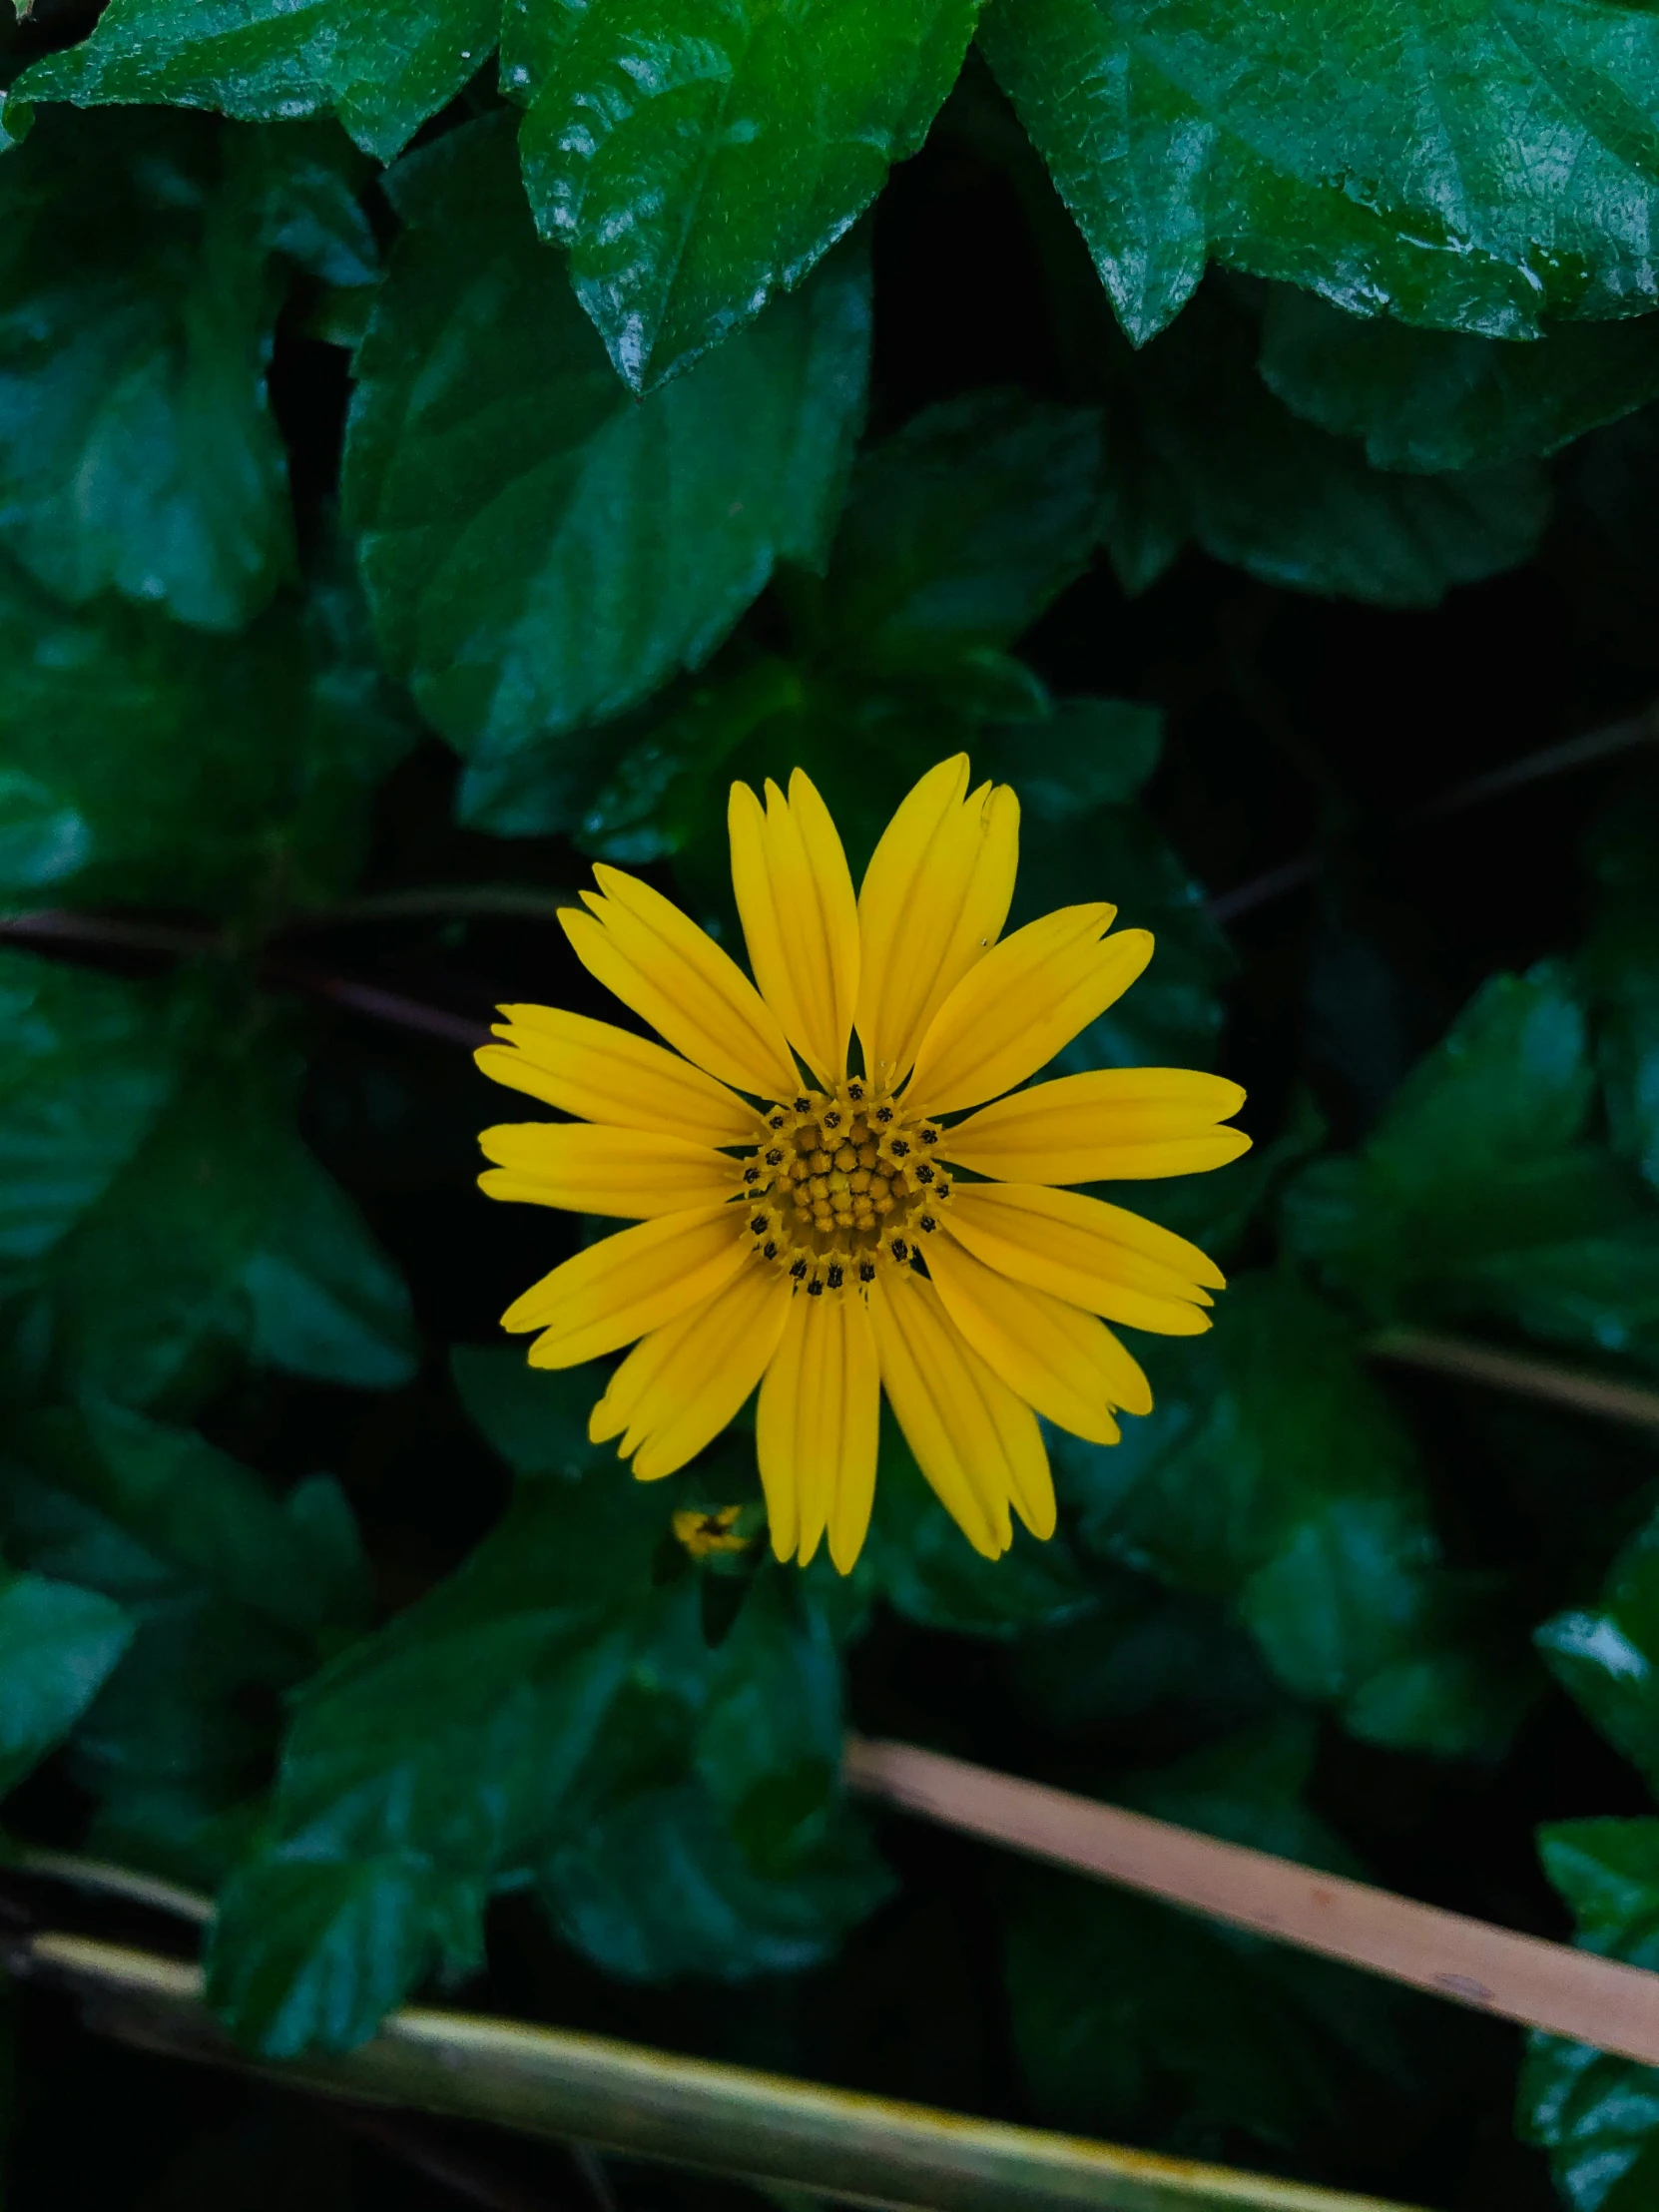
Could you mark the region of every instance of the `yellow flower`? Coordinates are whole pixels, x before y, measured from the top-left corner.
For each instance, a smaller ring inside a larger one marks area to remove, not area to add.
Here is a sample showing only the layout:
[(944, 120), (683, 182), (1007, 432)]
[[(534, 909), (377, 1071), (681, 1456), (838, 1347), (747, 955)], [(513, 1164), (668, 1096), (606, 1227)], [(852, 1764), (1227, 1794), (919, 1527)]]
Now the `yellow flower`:
[(1238, 1085), (1207, 1073), (1162, 1069), (1099, 1070), (1017, 1089), (1138, 978), (1154, 947), (1146, 930), (1108, 931), (1116, 910), (1103, 902), (1059, 909), (999, 940), (1016, 873), (1018, 805), (1008, 787), (970, 789), (965, 755), (923, 776), (882, 834), (855, 898), (838, 832), (811, 780), (797, 769), (788, 794), (733, 786), (729, 816), (734, 886), (755, 981), (669, 900), (633, 876), (596, 865), (597, 889), (560, 918), (582, 964), (675, 1049), (569, 1011), (514, 1004), (477, 1060), (485, 1073), (577, 1119), (498, 1126), (482, 1133), (489, 1196), (636, 1220), (554, 1269), (502, 1317), (507, 1331), (537, 1333), (530, 1364), (561, 1370), (632, 1346), (591, 1413), (593, 1440), (615, 1438), (642, 1480), (678, 1470), (731, 1421), (758, 1385), (758, 1459), (776, 1555), (810, 1561), (824, 1535), (841, 1573), (857, 1559), (872, 1506), (882, 1388), (923, 1473), (976, 1549), (994, 1558), (1011, 1544), (1010, 1506), (1038, 1538), (1053, 1533), (1055, 1500), (1037, 1415), (1101, 1444), (1118, 1440), (1114, 1410), (1149, 1411), (1148, 1381), (1105, 1322), (1176, 1335), (1202, 1332), (1221, 1274), (1195, 1246), (1132, 1213), (1058, 1186), (1205, 1171), (1239, 1156), (1251, 1140), (1222, 1124), (1245, 1100)]

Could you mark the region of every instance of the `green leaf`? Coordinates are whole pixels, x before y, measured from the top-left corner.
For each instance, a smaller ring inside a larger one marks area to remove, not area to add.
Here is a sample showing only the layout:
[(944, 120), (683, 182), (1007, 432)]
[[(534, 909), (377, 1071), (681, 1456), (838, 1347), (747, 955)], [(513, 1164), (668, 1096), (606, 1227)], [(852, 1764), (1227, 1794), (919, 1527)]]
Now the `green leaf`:
[(350, 149), (330, 131), (237, 132), (193, 116), (135, 111), (88, 118), (51, 114), (0, 172), (0, 538), (41, 582), (76, 604), (110, 588), (210, 630), (244, 625), (295, 568), (286, 461), (265, 388), (276, 317), (287, 287), (277, 258), (323, 267), (335, 281), (367, 285), (375, 275), (374, 239), (352, 197)]
[(1448, 0), (1415, 0), (1404, 18), (1382, 0), (1358, 7), (1299, 0), (1268, 10), (1245, 0), (994, 0), (980, 29), (983, 48), (1077, 221), (1125, 330), (1139, 343), (1161, 330), (1196, 288), (1209, 260), (1303, 285), (1354, 311), (1512, 339), (1534, 335), (1545, 315), (1617, 317), (1659, 300), (1659, 261), (1649, 243), (1659, 225), (1659, 146), (1651, 116), (1651, 87), (1659, 67), (1659, 23), (1643, 5), (1507, 0), (1499, 9), (1465, 9)]
[(1368, 459), (1377, 468), (1429, 473), (1489, 466), (1555, 451), (1586, 431), (1629, 413), (1659, 395), (1659, 316), (1618, 322), (1555, 325), (1535, 342), (1523, 343), (1418, 328), (1383, 317), (1367, 318), (1343, 312), (1308, 292), (1275, 285), (1264, 310), (1260, 372), (1271, 389), (1297, 414), (1334, 434), (1363, 439)]
[(537, 243), (515, 172), (505, 116), (459, 129), (404, 164), (389, 183), (406, 223), (360, 353), (345, 464), (345, 491), (382, 647), (431, 722), (457, 748), (485, 765), (510, 757), (537, 739), (619, 712), (712, 652), (782, 558), (822, 564), (863, 403), (869, 308), (862, 251), (846, 246), (808, 283), (674, 386), (637, 403), (617, 381), (556, 257)]
[(1167, 1747), (1195, 1737), (1208, 1738), (1260, 1721), (1283, 1705), (1283, 1697), (1245, 1631), (1216, 1602), (1166, 1590), (1150, 1577), (1096, 1559), (1090, 1562), (1086, 1604), (1023, 1631), (1012, 1657), (1011, 1676), (1037, 1724), (1061, 1737), (1133, 1730), (1137, 1739)]
[[(187, 1405), (215, 1386), (238, 1358), (251, 1358), (321, 1380), (382, 1388), (404, 1382), (413, 1368), (413, 1333), (406, 1292), (353, 1205), (302, 1145), (291, 1119), (302, 1066), (278, 1028), (228, 1010), (217, 992), (187, 974), (169, 986), (120, 985), (11, 954), (0, 961), (0, 1019), (23, 1048), (20, 1079), (12, 1079), (11, 1116), (0, 1149), (0, 1290), (31, 1302), (42, 1361), (70, 1390), (88, 1388), (131, 1404)], [(104, 1040), (108, 1057), (89, 1063), (88, 1038)]]
[(214, 109), (244, 121), (286, 121), (332, 111), (363, 151), (387, 161), (483, 67), (497, 40), (498, 0), (401, 0), (394, 14), (373, 0), (114, 0), (87, 41), (34, 64), (12, 90), (18, 101), (70, 101), (78, 105), (147, 102)]
[(1496, 975), (1483, 987), (1443, 1040), (1409, 1075), (1360, 1156), (1317, 1162), (1288, 1191), (1284, 1212), (1291, 1245), (1376, 1316), (1426, 1321), (1494, 1318), (1551, 1342), (1659, 1363), (1659, 1208), (1634, 1174), (1589, 1136), (1596, 1084), (1582, 1012), (1568, 971), (1547, 963), (1523, 977)]
[(915, 153), (962, 63), (980, 0), (893, 0), (877, 9), (860, 0), (808, 0), (784, 10), (768, 0), (735, 0), (692, 21), (663, 0), (509, 0), (503, 34), (503, 83), (528, 109), (519, 137), (524, 179), (542, 237), (568, 247), (575, 291), (603, 337), (616, 369), (636, 391), (654, 388), (753, 318), (775, 291), (796, 285), (877, 195), (889, 165)]
[(1535, 1641), (1546, 1663), (1610, 1742), (1640, 1769), (1651, 1788), (1659, 1789), (1659, 1515), (1652, 1517), (1615, 1559), (1598, 1604), (1556, 1615), (1537, 1631)]
[(411, 742), (408, 717), (396, 711), (368, 653), (352, 591), (323, 579), (302, 608), (281, 603), (235, 639), (209, 637), (109, 600), (78, 610), (63, 609), (16, 569), (0, 562), (0, 680), (8, 706), (0, 736), (0, 902), (29, 905), (44, 893), (258, 914), (330, 896), (351, 879), (363, 855), (371, 789)]
[(63, 1520), (61, 1498), (51, 1510), (37, 1498), (30, 1556), (50, 1541), (69, 1572), (134, 1601), (164, 1585), (210, 1586), (230, 1602), (296, 1636), (315, 1639), (331, 1624), (363, 1617), (364, 1596), (354, 1527), (337, 1487), (326, 1477), (311, 1478), (278, 1503), (263, 1479), (192, 1431), (167, 1426), (121, 1407), (88, 1398), (74, 1413), (56, 1407), (21, 1418), (11, 1432), (6, 1456), (86, 1509)]
[(139, 1150), (162, 1114), (175, 1085), (187, 1009), (164, 990), (124, 983), (0, 948), (0, 1295), (12, 1289), (95, 1205)]
[(348, 1506), (328, 1477), (311, 1477), (278, 1502), (262, 1478), (194, 1434), (91, 1400), (75, 1411), (59, 1407), (14, 1420), (0, 1449), (0, 1509), (8, 1547), (38, 1571), (75, 1581), (119, 1604), (135, 1631), (125, 1655), (77, 1726), (69, 1749), (70, 1773), (97, 1801), (92, 1843), (186, 1880), (214, 1884), (245, 1842), (249, 1799), (264, 1783), (274, 1747), (277, 1697), (366, 1622), (367, 1576)]
[(88, 1384), (133, 1403), (189, 1401), (237, 1358), (247, 1357), (327, 1382), (384, 1389), (406, 1382), (414, 1367), (414, 1339), (406, 1292), (352, 1203), (315, 1163), (291, 1125), (300, 1067), (287, 1053), (254, 1046), (196, 1063), (144, 1148), (98, 1210), (59, 1253), (48, 1280), (62, 1366)]
[(980, 753), (986, 772), (1017, 785), (1023, 827), (1069, 824), (1099, 808), (1130, 806), (1158, 764), (1162, 741), (1161, 717), (1156, 709), (1119, 700), (1078, 697), (1057, 700), (1046, 717), (990, 734), (989, 746)]
[(1350, 1731), (1371, 1741), (1450, 1756), (1502, 1745), (1531, 1689), (1518, 1653), (1507, 1651), (1482, 1620), (1487, 1592), (1478, 1579), (1449, 1572), (1442, 1559), (1413, 1442), (1361, 1364), (1352, 1329), (1291, 1277), (1259, 1274), (1234, 1281), (1213, 1332), (1162, 1358), (1145, 1355), (1157, 1395), (1152, 1415), (1127, 1422), (1121, 1443), (1104, 1448), (1056, 1434), (1052, 1451), (1063, 1491), (1080, 1511), (1079, 1536), (1097, 1553), (1157, 1576), (1174, 1588), (1229, 1601), (1280, 1681), (1299, 1696), (1336, 1706)]
[(609, 1973), (652, 1982), (690, 1973), (726, 1979), (809, 1967), (824, 1960), (828, 1935), (864, 1918), (888, 1887), (861, 1829), (845, 1819), (793, 1867), (787, 1883), (764, 1875), (742, 1849), (705, 1791), (685, 1784), (641, 1792), (620, 1802), (551, 1854), (540, 1877), (540, 1894), (560, 1936)]
[(1266, 388), (1256, 370), (1257, 333), (1246, 304), (1211, 287), (1165, 335), (1136, 355), (1114, 338), (1101, 364), (1107, 381), (1105, 540), (1121, 582), (1134, 592), (1157, 580), (1186, 541), (1268, 583), (1394, 606), (1435, 606), (1449, 588), (1512, 568), (1533, 552), (1548, 513), (1548, 480), (1527, 462), (1428, 476), (1391, 475), (1371, 467), (1359, 439), (1333, 436), (1298, 417)]
[[(1367, 2106), (1399, 2125), (1413, 2081), (1410, 1997), (1351, 1970), (1091, 1883), (1047, 1875), (1021, 1881), (1008, 1939), (1008, 1981), (1017, 2058), (1041, 2116), (1062, 2126), (1193, 2150), (1243, 2138), (1274, 2150), (1333, 2158)], [(1127, 1778), (1113, 1794), (1137, 1810), (1316, 1866), (1355, 1871), (1350, 1856), (1303, 1802), (1311, 1745), (1307, 1733), (1293, 1725), (1254, 1730), (1157, 1771)], [(1171, 2143), (1171, 2124), (1178, 2114), (1182, 2135)]]
[(587, 1434), (588, 1416), (597, 1391), (592, 1376), (586, 1370), (532, 1370), (517, 1347), (455, 1347), (450, 1354), (450, 1371), (466, 1413), (502, 1458), (520, 1477), (549, 1474), (575, 1481), (594, 1463), (594, 1449)]
[(1600, 1017), (1599, 1058), (1613, 1148), (1639, 1168), (1649, 1185), (1659, 1192), (1659, 894), (1652, 858), (1659, 846), (1659, 788), (1648, 786), (1622, 792), (1594, 829), (1589, 857), (1599, 888), (1598, 907), (1579, 964), (1586, 996)]
[[(701, 1495), (695, 1470), (662, 1484), (635, 1484), (605, 1447), (574, 1446), (574, 1382), (548, 1421), (549, 1446), (525, 1428), (524, 1401), (499, 1362), (474, 1355), (459, 1363), (467, 1394), (495, 1438), (533, 1468), (504, 1520), (454, 1577), (335, 1663), (302, 1692), (281, 1761), (270, 1843), (236, 1878), (210, 1953), (210, 1987), (240, 2035), (274, 2054), (357, 2041), (438, 1960), (460, 1965), (475, 1953), (482, 1904), (493, 1888), (535, 1880), (567, 1935), (622, 1971), (744, 1973), (822, 1956), (845, 1926), (880, 1901), (886, 1879), (833, 1794), (840, 1744), (839, 1669), (825, 1620), (793, 1575), (770, 1564), (760, 1571), (729, 1634), (711, 1648), (702, 1625), (701, 1574), (668, 1537), (672, 1509)], [(618, 1866), (650, 1867), (675, 1889), (641, 1895), (618, 1886)], [(643, 1799), (669, 1816), (657, 1829)], [(663, 1572), (665, 1542), (681, 1571)]]
[(588, 762), (587, 809), (571, 806), (566, 755), (516, 789), (499, 787), (482, 819), (496, 829), (575, 828), (586, 849), (625, 862), (688, 853), (687, 891), (723, 911), (729, 899), (724, 859), (726, 792), (735, 775), (756, 783), (806, 767), (830, 804), (855, 870), (860, 868), (905, 790), (937, 760), (1007, 721), (1019, 727), (1003, 750), (1007, 769), (1041, 762), (1052, 807), (1083, 805), (1149, 770), (1157, 733), (1151, 713), (1101, 701), (1051, 704), (1041, 683), (1005, 651), (1087, 565), (1098, 526), (1098, 421), (1092, 411), (1052, 406), (993, 391), (930, 407), (859, 459), (824, 583), (796, 569), (780, 575), (778, 596), (790, 616), (792, 657), (733, 649), (709, 676), (617, 734), (633, 740)]
[[(731, 1632), (707, 1659), (694, 1755), (697, 1783), (653, 1785), (647, 1768), (595, 1788), (596, 1810), (544, 1861), (537, 1886), (557, 1929), (605, 1969), (643, 1980), (693, 1972), (728, 1980), (819, 1964), (840, 1935), (881, 1903), (891, 1886), (862, 1825), (833, 1794), (840, 1744), (839, 1671), (823, 1614), (800, 1604), (791, 1577), (766, 1571), (753, 1586)], [(636, 1712), (632, 1723), (643, 1738), (657, 1726)]]
[(96, 1591), (33, 1574), (0, 1572), (0, 1795), (9, 1790), (68, 1733), (122, 1657), (134, 1630), (124, 1608)]
[(862, 457), (854, 473), (815, 623), (831, 652), (873, 668), (931, 668), (980, 648), (1011, 646), (1088, 563), (1098, 526), (1099, 420), (1094, 411), (1036, 403), (1014, 393), (975, 393), (926, 409)]
[[(363, 2019), (376, 2023), (423, 1973), (435, 1946), (457, 1972), (481, 1964), (480, 1922), (482, 1900), (444, 1881), (424, 1854), (396, 1850), (349, 1858), (260, 1858), (234, 1875), (221, 1898), (210, 1945), (211, 1986), (216, 2004), (246, 2031), (255, 2024), (267, 2055), (292, 2055), (309, 2047), (344, 2048), (364, 2038)], [(291, 1974), (286, 1961), (302, 1955), (304, 1971)]]
[[(1659, 2071), (1558, 2037), (1533, 2033), (1519, 2083), (1517, 2127), (1523, 2138), (1547, 2150), (1558, 2189), (1572, 2212), (1644, 2212), (1659, 2188)], [(1659, 1960), (1659, 1819), (1583, 1820), (1547, 1825), (1538, 1831), (1539, 1850), (1548, 1878), (1573, 1911), (1580, 1945), (1652, 1969)]]

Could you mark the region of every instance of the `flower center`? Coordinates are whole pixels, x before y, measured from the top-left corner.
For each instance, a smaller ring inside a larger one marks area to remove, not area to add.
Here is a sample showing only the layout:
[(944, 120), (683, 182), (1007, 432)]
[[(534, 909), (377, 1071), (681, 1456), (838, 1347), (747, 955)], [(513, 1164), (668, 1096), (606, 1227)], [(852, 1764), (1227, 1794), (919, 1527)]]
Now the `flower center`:
[(829, 1094), (811, 1091), (764, 1110), (765, 1140), (742, 1165), (748, 1235), (754, 1249), (815, 1295), (872, 1281), (880, 1264), (907, 1267), (918, 1243), (937, 1227), (937, 1210), (949, 1198), (950, 1180), (931, 1158), (941, 1132), (931, 1120), (908, 1113), (889, 1092), (859, 1076), (843, 1080)]

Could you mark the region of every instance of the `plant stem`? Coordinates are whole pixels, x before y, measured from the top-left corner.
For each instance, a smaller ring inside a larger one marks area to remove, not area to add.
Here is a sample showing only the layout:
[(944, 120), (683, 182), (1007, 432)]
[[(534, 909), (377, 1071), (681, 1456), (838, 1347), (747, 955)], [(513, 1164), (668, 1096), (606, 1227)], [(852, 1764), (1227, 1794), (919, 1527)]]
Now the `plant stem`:
[[(232, 946), (224, 933), (204, 927), (184, 927), (60, 909), (0, 914), (0, 936), (97, 950), (130, 950), (181, 958), (230, 953)], [(309, 996), (470, 1051), (491, 1041), (488, 1025), (376, 986), (312, 969), (274, 954), (259, 961), (260, 981), (296, 990)]]
[(0, 1864), (0, 1876), (10, 1869), (32, 1877), (61, 1882), (82, 1890), (116, 1898), (202, 1926), (211, 1922), (216, 1910), (212, 1899), (161, 1879), (113, 1864), (50, 1850), (27, 1848)]
[(49, 1932), (10, 1946), (12, 1970), (79, 1992), (91, 2027), (152, 2050), (249, 2070), (331, 2096), (483, 2121), (538, 2138), (587, 2142), (622, 2154), (901, 2212), (1405, 2212), (1405, 2208), (1261, 2176), (951, 2114), (570, 2032), (417, 2007), (394, 2011), (373, 2041), (344, 2054), (264, 2066), (240, 2054), (202, 2001), (201, 1971), (151, 1954)]
[(353, 897), (325, 907), (304, 910), (285, 919), (279, 933), (284, 937), (341, 927), (389, 920), (452, 919), (503, 917), (557, 923), (560, 912), (581, 904), (573, 891), (552, 892), (528, 887), (462, 885), (425, 887)]
[[(1550, 777), (1582, 768), (1649, 744), (1659, 744), (1659, 705), (1658, 701), (1637, 715), (1538, 751), (1451, 788), (1408, 812), (1401, 820), (1403, 828), (1433, 823)], [(1205, 909), (1213, 919), (1224, 924), (1318, 878), (1328, 864), (1326, 855), (1316, 848), (1208, 899)]]
[(1205, 909), (1211, 919), (1223, 925), (1244, 914), (1316, 879), (1323, 870), (1325, 862), (1318, 854), (1310, 853), (1265, 872), (1205, 901)]
[(1408, 816), (1410, 822), (1436, 821), (1544, 779), (1591, 765), (1646, 744), (1659, 744), (1659, 703), (1652, 704), (1638, 715), (1537, 751), (1449, 789)]
[(161, 924), (113, 915), (87, 914), (73, 910), (49, 908), (0, 914), (0, 937), (81, 946), (91, 949), (132, 950), (179, 958), (228, 950), (227, 941), (220, 931), (201, 926)]
[(1045, 1862), (1065, 1866), (1487, 2012), (1650, 2064), (1659, 2064), (1659, 1973), (1510, 1931), (1111, 1806), (981, 1768), (906, 1744), (847, 1740), (844, 1773), (849, 1787), (943, 1826), (996, 1842)]
[(286, 985), (322, 1001), (470, 1051), (492, 1042), (489, 1025), (372, 985), (299, 967), (277, 957), (261, 963), (262, 978)]
[(1370, 1338), (1365, 1348), (1371, 1357), (1537, 1398), (1618, 1421), (1659, 1428), (1659, 1389), (1628, 1383), (1585, 1371), (1414, 1328), (1396, 1326)]

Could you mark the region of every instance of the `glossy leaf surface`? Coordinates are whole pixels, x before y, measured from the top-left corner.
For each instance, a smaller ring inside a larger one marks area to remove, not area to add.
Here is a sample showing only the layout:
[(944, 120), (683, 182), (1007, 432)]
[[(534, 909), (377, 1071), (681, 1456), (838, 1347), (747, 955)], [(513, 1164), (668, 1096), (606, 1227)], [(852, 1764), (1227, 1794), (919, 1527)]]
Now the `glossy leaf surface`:
[(497, 37), (499, 0), (112, 0), (88, 40), (33, 66), (17, 97), (82, 104), (145, 102), (212, 108), (242, 120), (274, 121), (333, 112), (364, 151), (387, 161), (482, 68)]
[(1566, 0), (1512, 0), (1498, 9), (1467, 10), (1452, 0), (1373, 0), (1359, 8), (1309, 0), (1264, 9), (1247, 0), (996, 0), (981, 33), (991, 63), (1077, 220), (1125, 328), (1139, 343), (1163, 328), (1197, 286), (1209, 260), (1309, 286), (1342, 305), (1439, 327), (1512, 337), (1531, 336), (1545, 313), (1602, 317), (1637, 312), (1659, 299), (1659, 263), (1651, 243), (1659, 181), (1653, 142), (1652, 82), (1659, 65), (1659, 27), (1645, 7)]
[(514, 170), (510, 133), (498, 117), (459, 130), (405, 165), (391, 185), (407, 225), (361, 350), (345, 465), (345, 494), (382, 648), (430, 721), (458, 750), (496, 762), (542, 737), (621, 712), (675, 672), (705, 660), (766, 583), (776, 560), (822, 561), (862, 409), (868, 320), (867, 276), (855, 245), (697, 370), (642, 403), (630, 399), (575, 298), (561, 260), (537, 242)]
[(519, 139), (526, 185), (541, 235), (569, 249), (574, 289), (599, 330), (617, 370), (634, 389), (652, 389), (753, 318), (774, 292), (794, 287), (876, 196), (889, 164), (914, 153), (961, 65), (979, 0), (813, 0), (783, 8), (771, 0), (728, 0), (694, 18), (663, 0), (509, 0), (502, 58), (506, 88), (529, 109)]

